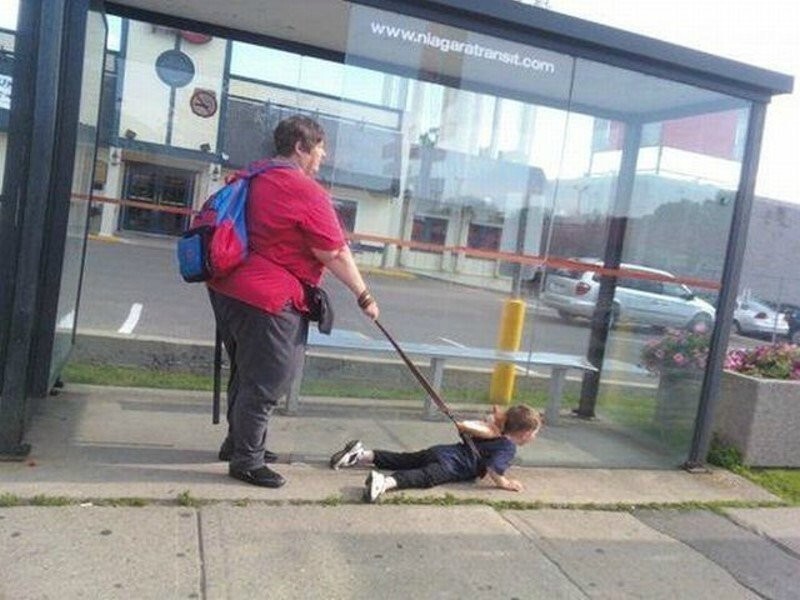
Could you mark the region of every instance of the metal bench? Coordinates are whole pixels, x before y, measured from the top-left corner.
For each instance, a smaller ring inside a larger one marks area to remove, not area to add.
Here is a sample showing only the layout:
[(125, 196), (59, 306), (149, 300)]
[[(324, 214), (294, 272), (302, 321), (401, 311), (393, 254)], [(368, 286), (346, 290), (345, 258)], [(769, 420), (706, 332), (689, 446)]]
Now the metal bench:
[[(582, 356), (545, 352), (510, 352), (487, 348), (459, 347), (419, 343), (401, 343), (404, 352), (412, 357), (429, 358), (432, 376), (431, 384), (437, 392), (441, 391), (446, 360), (451, 359), (462, 359), (493, 364), (499, 362), (510, 363), (520, 367), (550, 367), (550, 383), (548, 404), (546, 410), (546, 419), (549, 424), (555, 424), (558, 419), (563, 396), (563, 391), (566, 375), (569, 370), (588, 371), (598, 370)], [(315, 328), (309, 332), (308, 349), (347, 351), (372, 355), (397, 355), (390, 342), (366, 338), (356, 332), (344, 330), (336, 330), (329, 336), (319, 334)], [(303, 376), (297, 376), (287, 399), (287, 409), (289, 413), (296, 413), (299, 407), (299, 391)], [(436, 409), (431, 400), (426, 397), (424, 410), (425, 418), (432, 418), (436, 413)]]

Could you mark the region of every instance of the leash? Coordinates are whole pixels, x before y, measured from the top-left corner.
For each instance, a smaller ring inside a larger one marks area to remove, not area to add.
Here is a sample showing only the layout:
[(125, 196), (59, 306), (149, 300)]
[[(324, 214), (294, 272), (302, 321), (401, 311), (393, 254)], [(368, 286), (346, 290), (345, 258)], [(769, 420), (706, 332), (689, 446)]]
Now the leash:
[[(377, 319), (374, 322), (398, 353), (409, 369), (441, 412), (445, 415), (457, 426), (457, 421), (449, 408), (425, 377), (412, 362), (388, 331)], [(459, 431), (460, 436), (476, 457), (480, 464), (483, 460), (477, 447), (472, 437)]]
[(222, 340), (218, 327), (215, 332), (214, 360), (213, 365), (213, 380), (212, 423), (219, 424), (220, 418), (220, 405), (221, 383), (222, 347)]

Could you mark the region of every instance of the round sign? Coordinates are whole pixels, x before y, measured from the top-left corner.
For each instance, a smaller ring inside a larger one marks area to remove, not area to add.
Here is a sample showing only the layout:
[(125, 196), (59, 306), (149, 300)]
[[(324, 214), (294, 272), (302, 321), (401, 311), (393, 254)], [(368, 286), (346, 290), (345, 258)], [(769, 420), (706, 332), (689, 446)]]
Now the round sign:
[(208, 42), (212, 39), (211, 35), (184, 30), (180, 32), (181, 37), (188, 42), (194, 44), (204, 44)]
[(218, 106), (215, 92), (213, 90), (201, 89), (196, 89), (190, 99), (190, 106), (193, 113), (201, 117), (206, 118), (213, 116), (216, 112)]
[(195, 68), (193, 63), (189, 56), (178, 50), (172, 49), (164, 52), (158, 56), (155, 67), (159, 78), (165, 83), (172, 87), (183, 87), (192, 81), (195, 73)]

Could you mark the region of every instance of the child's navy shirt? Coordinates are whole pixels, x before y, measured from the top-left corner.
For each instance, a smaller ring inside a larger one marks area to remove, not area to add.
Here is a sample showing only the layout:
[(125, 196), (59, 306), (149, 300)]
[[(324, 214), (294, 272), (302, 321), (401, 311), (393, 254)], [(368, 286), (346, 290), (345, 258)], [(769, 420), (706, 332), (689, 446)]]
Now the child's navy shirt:
[[(463, 442), (458, 444), (442, 445), (435, 446), (430, 449), (436, 454), (440, 464), (452, 474), (460, 479), (474, 479), (478, 473), (477, 459), (470, 448)], [(501, 475), (507, 470), (516, 453), (516, 446), (508, 437), (502, 436), (494, 439), (473, 439), (484, 461), (484, 466)]]

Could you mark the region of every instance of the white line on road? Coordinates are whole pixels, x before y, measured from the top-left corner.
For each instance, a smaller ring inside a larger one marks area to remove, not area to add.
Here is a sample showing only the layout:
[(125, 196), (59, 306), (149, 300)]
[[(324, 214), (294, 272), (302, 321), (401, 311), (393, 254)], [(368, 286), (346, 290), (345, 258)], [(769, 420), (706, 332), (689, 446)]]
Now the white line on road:
[(69, 330), (73, 329), (75, 320), (75, 314), (74, 309), (60, 319), (57, 325), (57, 329), (62, 330)]
[(461, 348), (466, 348), (466, 346), (448, 338), (443, 337), (439, 337), (439, 339), (454, 346)]
[(118, 333), (129, 334), (131, 333), (138, 323), (143, 307), (143, 305), (139, 303), (134, 303), (131, 307), (128, 317), (121, 327), (119, 328)]

